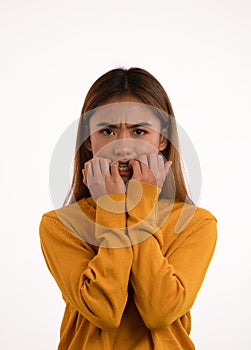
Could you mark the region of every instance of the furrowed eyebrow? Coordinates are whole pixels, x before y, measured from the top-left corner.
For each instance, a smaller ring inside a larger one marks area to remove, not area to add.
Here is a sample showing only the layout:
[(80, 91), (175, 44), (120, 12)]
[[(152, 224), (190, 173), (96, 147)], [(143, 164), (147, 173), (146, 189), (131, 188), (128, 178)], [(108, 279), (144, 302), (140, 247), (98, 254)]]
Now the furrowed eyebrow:
[(118, 125), (114, 124), (112, 124), (105, 122), (101, 122), (97, 124), (96, 127), (105, 127), (114, 128), (118, 128)]
[(153, 127), (151, 123), (147, 122), (139, 122), (141, 123), (133, 124), (130, 126), (129, 127), (129, 128), (142, 127), (142, 126), (145, 127), (143, 126), (151, 128)]
[[(141, 122), (139, 123), (130, 125), (127, 127), (131, 129), (137, 127), (141, 127), (143, 126), (152, 128), (153, 127), (151, 123), (147, 122)], [(119, 128), (119, 124), (112, 124), (105, 122), (101, 122), (97, 124), (96, 127), (104, 127), (115, 128)]]

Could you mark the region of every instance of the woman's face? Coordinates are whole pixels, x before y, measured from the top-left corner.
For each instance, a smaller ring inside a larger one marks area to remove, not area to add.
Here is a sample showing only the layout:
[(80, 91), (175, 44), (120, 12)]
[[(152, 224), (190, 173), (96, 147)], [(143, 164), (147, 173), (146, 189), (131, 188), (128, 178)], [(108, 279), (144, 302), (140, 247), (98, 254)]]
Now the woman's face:
[(137, 159), (143, 155), (147, 155), (164, 150), (167, 144), (166, 138), (160, 133), (161, 127), (160, 119), (145, 105), (138, 99), (129, 96), (121, 98), (114, 98), (108, 101), (106, 105), (97, 108), (90, 120), (90, 136), (87, 142), (87, 149), (93, 152), (93, 157), (107, 158), (112, 162), (119, 161), (119, 173), (125, 182), (129, 180), (132, 174), (131, 168), (127, 166), (130, 159)]

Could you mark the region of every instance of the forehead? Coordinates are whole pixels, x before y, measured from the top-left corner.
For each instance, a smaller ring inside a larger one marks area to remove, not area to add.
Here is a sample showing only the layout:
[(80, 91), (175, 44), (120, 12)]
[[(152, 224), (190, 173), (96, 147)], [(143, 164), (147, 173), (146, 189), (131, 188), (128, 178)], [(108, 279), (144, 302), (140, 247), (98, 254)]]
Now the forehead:
[(131, 124), (135, 124), (148, 123), (155, 129), (159, 129), (160, 125), (160, 119), (154, 114), (153, 109), (146, 105), (142, 103), (132, 102), (117, 102), (101, 106), (93, 110), (93, 114), (90, 120), (90, 126), (92, 130), (100, 128), (99, 124), (103, 123), (116, 124), (124, 123)]

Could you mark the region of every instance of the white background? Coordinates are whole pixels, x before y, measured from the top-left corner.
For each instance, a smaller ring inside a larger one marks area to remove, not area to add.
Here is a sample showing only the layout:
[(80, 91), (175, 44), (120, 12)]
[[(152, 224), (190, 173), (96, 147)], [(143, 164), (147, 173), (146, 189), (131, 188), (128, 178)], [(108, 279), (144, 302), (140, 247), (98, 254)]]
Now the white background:
[(112, 68), (137, 66), (147, 69), (162, 83), (172, 102), (177, 120), (191, 137), (200, 159), (203, 185), (199, 205), (211, 211), (218, 218), (218, 239), (216, 251), (205, 280), (192, 311), (192, 338), (198, 350), (247, 350), (251, 348), (250, 325), (251, 266), (250, 259), (250, 145), (250, 79), (251, 73), (250, 26), (251, 4), (249, 0), (207, 1), (113, 1), (62, 1), (0, 0), (1, 50), (1, 136), (1, 251), (0, 346), (1, 350), (27, 349), (48, 350), (57, 348), (59, 332), (64, 305), (59, 291), (44, 262), (40, 248), (38, 226), (43, 213), (53, 208), (49, 190), (49, 171), (51, 156), (57, 141), (66, 128), (79, 117), (85, 95), (93, 82), (101, 75)]

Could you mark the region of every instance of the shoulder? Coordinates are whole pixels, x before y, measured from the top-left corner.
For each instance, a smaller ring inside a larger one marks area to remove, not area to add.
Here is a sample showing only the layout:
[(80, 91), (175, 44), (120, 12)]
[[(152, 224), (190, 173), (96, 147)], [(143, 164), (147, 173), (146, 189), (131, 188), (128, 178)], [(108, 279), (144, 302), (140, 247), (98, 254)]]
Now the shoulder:
[(177, 233), (182, 231), (186, 228), (188, 230), (206, 220), (211, 220), (217, 222), (216, 217), (210, 211), (206, 209), (189, 203), (178, 201), (161, 200), (159, 203), (159, 218), (164, 221), (168, 221), (169, 225), (174, 226)]
[(166, 247), (167, 247), (173, 244), (181, 244), (189, 238), (191, 240), (195, 239), (199, 240), (207, 239), (215, 242), (217, 234), (217, 218), (209, 210), (192, 204), (176, 201), (160, 200), (159, 207), (158, 226), (162, 228), (163, 236), (162, 238), (165, 242)]
[(177, 211), (179, 214), (177, 221), (175, 223), (174, 238), (170, 251), (174, 250), (181, 247), (187, 247), (193, 251), (197, 249), (204, 254), (208, 254), (211, 256), (215, 248), (216, 243), (217, 239), (217, 220), (215, 216), (207, 209), (191, 204), (183, 205), (183, 207), (179, 204), (177, 207)]
[(88, 198), (84, 198), (74, 203), (54, 210), (52, 210), (47, 212), (43, 214), (41, 219), (40, 226), (40, 236), (52, 235), (56, 236), (57, 235), (61, 237), (64, 235), (71, 239), (92, 244), (97, 244), (93, 234), (95, 208), (94, 207), (93, 202), (89, 201)]
[(182, 231), (183, 229), (183, 225), (188, 227), (186, 228), (188, 229), (193, 229), (195, 226), (200, 225), (208, 221), (212, 221), (217, 222), (217, 220), (215, 216), (209, 210), (192, 204), (186, 203), (175, 203), (174, 207), (177, 211), (179, 216), (178, 221), (176, 224), (177, 228), (177, 231)]

